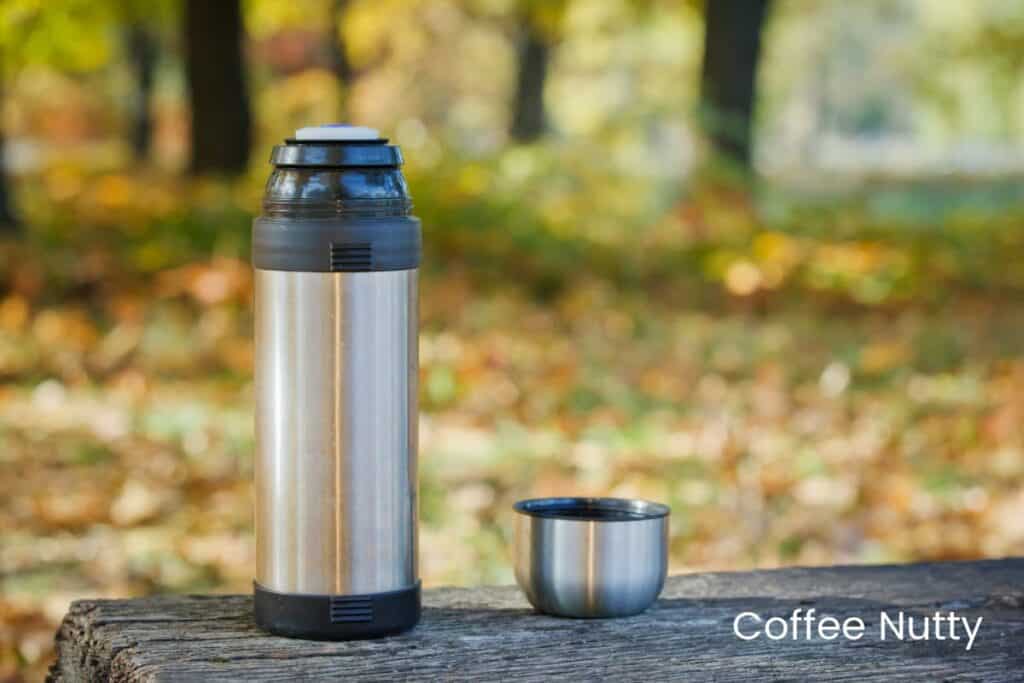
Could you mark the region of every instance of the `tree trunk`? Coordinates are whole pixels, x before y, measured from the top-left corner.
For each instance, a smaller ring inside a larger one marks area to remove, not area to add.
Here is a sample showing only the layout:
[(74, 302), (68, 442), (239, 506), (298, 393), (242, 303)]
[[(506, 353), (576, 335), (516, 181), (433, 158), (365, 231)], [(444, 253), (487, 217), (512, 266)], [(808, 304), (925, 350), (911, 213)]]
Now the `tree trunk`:
[(546, 118), (544, 102), (544, 91), (550, 57), (551, 47), (547, 39), (531, 20), (523, 20), (518, 53), (518, 74), (510, 130), (510, 134), (513, 139), (520, 142), (527, 142), (535, 140), (543, 134), (546, 126)]
[(244, 29), (239, 0), (185, 0), (184, 31), (186, 72), (192, 113), (191, 138), (191, 173), (196, 174), (209, 172), (230, 174), (244, 171), (249, 160), (251, 120), (243, 60)]
[(14, 208), (13, 201), (9, 187), (9, 181), (6, 173), (4, 157), (4, 139), (2, 133), (0, 133), (0, 233), (6, 233), (15, 232), (20, 223)]
[(157, 53), (156, 44), (150, 32), (140, 24), (134, 24), (128, 29), (126, 42), (136, 87), (134, 94), (131, 129), (131, 142), (136, 161), (144, 161), (148, 158), (152, 144), (153, 122), (150, 107)]
[(762, 31), (771, 0), (706, 0), (706, 27), (701, 86), (701, 122), (716, 152), (749, 169), (751, 163), (753, 115), (755, 103), (757, 66), (760, 54)]
[[(8, 177), (6, 171), (5, 138), (2, 125), (2, 117), (0, 117), (0, 233), (12, 233), (16, 231), (20, 224), (10, 190)], [(3, 60), (0, 58), (0, 113), (2, 111), (4, 89), (3, 76)]]
[(331, 4), (328, 52), (332, 70), (339, 83), (339, 100), (337, 104), (339, 118), (339, 122), (348, 122), (351, 113), (350, 102), (350, 93), (357, 75), (348, 57), (347, 48), (341, 26), (349, 4), (349, 0), (333, 0)]

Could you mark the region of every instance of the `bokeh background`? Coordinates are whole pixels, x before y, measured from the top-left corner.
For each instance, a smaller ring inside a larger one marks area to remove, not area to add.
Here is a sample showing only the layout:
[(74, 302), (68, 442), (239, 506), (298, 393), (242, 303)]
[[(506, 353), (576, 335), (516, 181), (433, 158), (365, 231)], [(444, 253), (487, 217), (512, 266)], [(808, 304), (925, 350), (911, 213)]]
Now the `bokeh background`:
[(402, 146), (427, 248), (422, 284), (421, 385), (421, 572), (426, 585), (509, 582), (510, 504), (521, 496), (571, 493), (648, 497), (673, 505), (671, 571), (970, 558), (1021, 553), (1024, 542), (1024, 4), (1000, 0), (852, 2), (837, 0), (221, 0), (3, 0), (0, 11), (0, 681), (38, 677), (52, 656), (52, 634), (72, 598), (250, 590), (254, 555), (251, 527), (252, 387), (250, 220), (257, 211), (270, 147), (302, 125), (342, 119), (380, 128)]

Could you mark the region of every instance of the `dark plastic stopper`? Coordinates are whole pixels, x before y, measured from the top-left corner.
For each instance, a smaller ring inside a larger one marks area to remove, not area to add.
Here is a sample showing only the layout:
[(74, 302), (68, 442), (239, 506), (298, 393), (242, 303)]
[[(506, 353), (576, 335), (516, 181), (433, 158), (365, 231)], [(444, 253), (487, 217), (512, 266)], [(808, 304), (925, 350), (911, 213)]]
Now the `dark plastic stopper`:
[(420, 265), (422, 246), (419, 220), (411, 215), (411, 199), (401, 170), (402, 156), (399, 147), (387, 144), (387, 139), (351, 141), (313, 141), (289, 139), (274, 148), (270, 160), (275, 165), (265, 188), (262, 215), (253, 222), (253, 267), (268, 270), (315, 272), (363, 272), (413, 269)]

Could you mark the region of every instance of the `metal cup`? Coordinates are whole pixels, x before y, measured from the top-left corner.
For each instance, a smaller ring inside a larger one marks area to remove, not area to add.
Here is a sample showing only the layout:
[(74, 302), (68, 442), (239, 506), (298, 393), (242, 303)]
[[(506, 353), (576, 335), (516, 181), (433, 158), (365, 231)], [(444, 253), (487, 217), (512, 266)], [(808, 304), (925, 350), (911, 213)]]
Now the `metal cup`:
[(652, 604), (662, 590), (667, 571), (668, 522), (669, 506), (646, 501), (609, 498), (548, 498), (521, 501), (515, 504), (515, 573), (517, 582), (535, 609), (552, 615), (583, 618), (621, 617), (640, 613)]

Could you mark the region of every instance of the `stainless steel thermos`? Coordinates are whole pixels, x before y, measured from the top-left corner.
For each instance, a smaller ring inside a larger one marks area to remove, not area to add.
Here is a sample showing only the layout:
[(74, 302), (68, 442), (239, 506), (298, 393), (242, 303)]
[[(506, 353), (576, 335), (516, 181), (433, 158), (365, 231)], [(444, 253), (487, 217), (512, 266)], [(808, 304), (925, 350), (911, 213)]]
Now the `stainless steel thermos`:
[(417, 568), (417, 473), (418, 271), (421, 255), (421, 233), (401, 169), (401, 151), (370, 129), (346, 126), (306, 128), (273, 149), (261, 216), (254, 220), (256, 429), (255, 477), (257, 566), (254, 612), (259, 626), (281, 635), (321, 639), (371, 638), (412, 628), (420, 617), (420, 587)]

